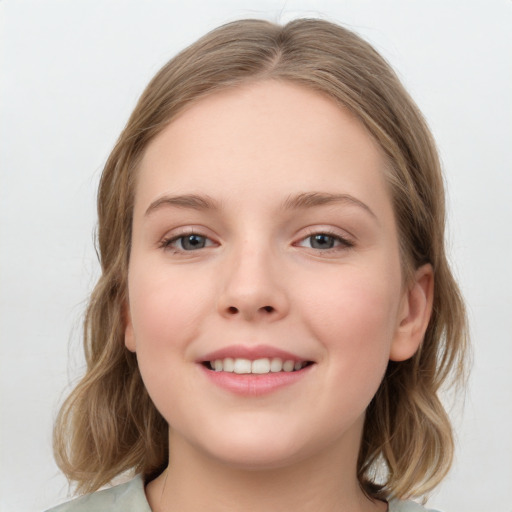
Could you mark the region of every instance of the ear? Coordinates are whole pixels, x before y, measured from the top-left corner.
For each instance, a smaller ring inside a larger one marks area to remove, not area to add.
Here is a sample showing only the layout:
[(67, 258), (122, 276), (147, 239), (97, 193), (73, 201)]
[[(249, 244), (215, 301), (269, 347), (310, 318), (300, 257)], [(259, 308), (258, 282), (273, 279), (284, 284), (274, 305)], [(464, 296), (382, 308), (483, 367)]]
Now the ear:
[(136, 347), (131, 316), (129, 308), (129, 305), (126, 301), (123, 307), (123, 319), (125, 332), (124, 337), (124, 341), (126, 348), (132, 352), (136, 352)]
[(431, 264), (427, 264), (422, 266), (415, 272), (413, 281), (408, 287), (404, 294), (400, 308), (398, 319), (399, 323), (396, 330), (390, 353), (390, 360), (397, 361), (403, 361), (409, 359), (416, 353), (422, 342), (431, 317), (434, 292), (434, 273)]

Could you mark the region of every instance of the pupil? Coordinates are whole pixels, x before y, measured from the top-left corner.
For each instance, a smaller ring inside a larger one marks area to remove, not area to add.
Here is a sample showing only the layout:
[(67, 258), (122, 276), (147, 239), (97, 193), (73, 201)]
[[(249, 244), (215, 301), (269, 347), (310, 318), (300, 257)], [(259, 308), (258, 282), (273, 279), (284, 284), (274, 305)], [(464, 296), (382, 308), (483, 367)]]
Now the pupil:
[(203, 248), (205, 245), (205, 238), (199, 235), (188, 235), (182, 239), (182, 243), (183, 249), (188, 250), (192, 250), (200, 248)]
[(333, 247), (334, 245), (334, 241), (333, 237), (325, 234), (317, 234), (312, 237), (311, 244), (313, 248), (320, 249), (328, 249)]

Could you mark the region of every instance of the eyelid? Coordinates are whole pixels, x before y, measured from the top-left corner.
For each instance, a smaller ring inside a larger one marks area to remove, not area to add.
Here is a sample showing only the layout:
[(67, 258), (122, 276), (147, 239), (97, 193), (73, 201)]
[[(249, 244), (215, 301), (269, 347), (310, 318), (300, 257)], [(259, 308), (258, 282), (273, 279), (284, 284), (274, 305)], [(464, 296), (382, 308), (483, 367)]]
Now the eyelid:
[(319, 227), (311, 227), (307, 228), (306, 233), (302, 234), (298, 240), (292, 245), (303, 247), (301, 243), (316, 235), (326, 235), (335, 239), (340, 242), (340, 245), (331, 248), (323, 249), (319, 249), (311, 248), (312, 250), (324, 253), (331, 251), (344, 250), (354, 247), (355, 243), (355, 237), (345, 234), (343, 234), (333, 228), (317, 226)]
[[(188, 226), (183, 226), (185, 227), (177, 228), (165, 234), (158, 242), (158, 247), (165, 250), (173, 251), (175, 253), (193, 253), (205, 248), (219, 245), (212, 236), (205, 233), (206, 230), (200, 227)], [(182, 238), (193, 235), (204, 238), (211, 243), (207, 243), (205, 247), (187, 251), (187, 250), (177, 248), (173, 248), (171, 244)]]
[[(347, 250), (355, 246), (355, 238), (350, 234), (342, 233), (338, 230), (331, 227), (316, 226), (312, 226), (305, 229), (292, 245), (294, 246), (305, 247), (301, 244), (308, 239), (316, 235), (325, 235), (333, 238), (338, 241), (338, 245), (332, 248), (320, 249), (311, 247), (310, 249), (316, 252), (327, 253), (331, 251)], [(217, 246), (221, 244), (216, 241), (214, 237), (206, 233), (208, 230), (200, 226), (183, 226), (172, 230), (160, 238), (157, 245), (164, 250), (171, 250), (171, 244), (185, 237), (194, 235), (207, 239), (207, 244), (203, 247), (194, 250), (189, 250), (174, 248), (174, 252), (179, 253), (192, 253), (208, 247)]]

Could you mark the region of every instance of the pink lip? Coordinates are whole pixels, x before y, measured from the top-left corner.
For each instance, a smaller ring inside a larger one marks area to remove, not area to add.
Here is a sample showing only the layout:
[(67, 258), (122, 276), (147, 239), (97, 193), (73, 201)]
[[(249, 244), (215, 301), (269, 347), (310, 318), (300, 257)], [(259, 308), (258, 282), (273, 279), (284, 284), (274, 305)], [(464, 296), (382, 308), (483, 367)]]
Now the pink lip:
[(239, 374), (227, 372), (217, 372), (208, 368), (203, 363), (228, 358), (240, 358), (252, 360), (267, 358), (279, 358), (284, 361), (289, 360), (296, 362), (310, 361), (295, 354), (273, 347), (265, 345), (246, 346), (242, 345), (232, 345), (206, 354), (196, 361), (199, 368), (211, 382), (222, 389), (238, 395), (247, 396), (259, 396), (271, 393), (299, 381), (309, 374), (314, 365), (309, 365), (297, 371), (289, 372), (279, 372), (263, 374)]
[(296, 362), (301, 362), (306, 360), (296, 355), (270, 346), (262, 345), (249, 346), (239, 345), (233, 345), (209, 353), (205, 355), (199, 360), (196, 362), (214, 361), (218, 359), (233, 358), (241, 358), (253, 360), (264, 358), (279, 358), (283, 360), (292, 360)]
[(211, 382), (222, 389), (237, 395), (251, 397), (260, 396), (268, 394), (295, 383), (306, 377), (315, 365), (307, 366), (300, 370), (292, 372), (280, 372), (257, 375), (255, 374), (238, 374), (227, 372), (218, 372), (208, 369), (203, 365), (199, 365), (200, 369)]

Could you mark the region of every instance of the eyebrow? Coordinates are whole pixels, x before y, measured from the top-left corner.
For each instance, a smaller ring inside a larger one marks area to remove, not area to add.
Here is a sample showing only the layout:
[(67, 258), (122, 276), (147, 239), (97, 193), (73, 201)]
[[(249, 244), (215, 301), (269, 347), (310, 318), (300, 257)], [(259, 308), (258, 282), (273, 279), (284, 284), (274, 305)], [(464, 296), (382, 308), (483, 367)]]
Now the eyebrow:
[(219, 210), (219, 203), (208, 195), (185, 194), (187, 195), (168, 196), (164, 196), (153, 201), (147, 209), (144, 216), (147, 216), (153, 212), (165, 206), (171, 206), (199, 210)]
[[(307, 193), (302, 193), (288, 197), (282, 205), (282, 209), (289, 210), (304, 209), (337, 203), (353, 205), (361, 208), (375, 218), (378, 218), (368, 205), (356, 198), (348, 194), (335, 194), (319, 192), (309, 192)], [(192, 209), (201, 211), (208, 210), (219, 210), (221, 206), (219, 202), (207, 195), (185, 194), (186, 195), (166, 196), (159, 198), (152, 202), (145, 212), (145, 216), (149, 215), (153, 212), (165, 206)]]
[(311, 192), (309, 193), (301, 193), (295, 196), (291, 196), (284, 202), (283, 207), (285, 209), (302, 209), (338, 203), (344, 204), (342, 203), (353, 205), (361, 208), (375, 218), (378, 218), (368, 205), (356, 198), (348, 194), (336, 194), (317, 192)]

